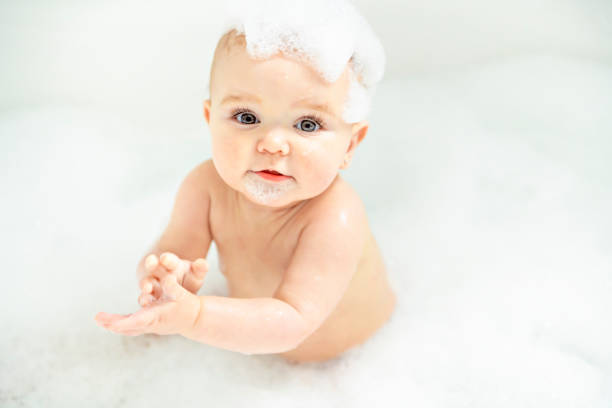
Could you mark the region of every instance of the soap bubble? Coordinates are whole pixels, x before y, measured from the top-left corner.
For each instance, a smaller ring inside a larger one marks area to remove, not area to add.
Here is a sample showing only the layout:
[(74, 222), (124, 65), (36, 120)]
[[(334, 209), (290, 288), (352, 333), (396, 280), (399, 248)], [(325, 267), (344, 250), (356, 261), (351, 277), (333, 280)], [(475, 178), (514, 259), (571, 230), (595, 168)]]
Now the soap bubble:
[(246, 37), (246, 52), (255, 59), (266, 59), (280, 52), (289, 57), (298, 59), (314, 68), (326, 82), (332, 83), (339, 79), (348, 63), (351, 68), (350, 85), (343, 113), (343, 120), (349, 124), (365, 119), (370, 110), (371, 101), (378, 83), (383, 78), (386, 59), (383, 47), (369, 24), (348, 0), (297, 0), (289, 2), (282, 0), (238, 0), (227, 3), (220, 37), (232, 30)]
[(248, 172), (244, 178), (244, 186), (251, 196), (257, 200), (261, 204), (267, 205), (276, 200), (295, 187), (295, 180), (286, 180), (282, 182), (265, 181), (253, 172)]

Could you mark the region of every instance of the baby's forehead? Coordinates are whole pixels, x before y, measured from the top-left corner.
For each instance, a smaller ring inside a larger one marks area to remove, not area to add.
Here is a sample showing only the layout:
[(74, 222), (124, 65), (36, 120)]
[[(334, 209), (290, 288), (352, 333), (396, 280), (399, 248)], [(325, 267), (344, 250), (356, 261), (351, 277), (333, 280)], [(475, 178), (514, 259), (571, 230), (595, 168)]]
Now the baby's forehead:
[[(278, 52), (270, 57), (253, 57), (247, 50), (247, 43), (244, 34), (236, 35), (232, 30), (219, 39), (211, 71), (209, 89), (211, 99), (216, 106), (227, 97), (245, 90), (257, 102), (271, 101), (286, 102), (289, 107), (300, 102), (320, 108), (316, 110), (330, 114), (334, 117), (348, 123), (346, 112), (347, 107), (354, 102), (351, 97), (356, 76), (354, 71), (352, 58), (344, 64), (344, 69), (336, 80), (331, 82), (324, 77), (314, 64), (301, 56)], [(232, 98), (237, 103), (239, 98)]]
[(238, 102), (242, 99), (249, 99), (260, 104), (267, 104), (271, 102), (277, 104), (285, 104), (289, 107), (304, 106), (332, 115), (340, 119), (344, 108), (349, 84), (347, 78), (343, 76), (337, 82), (329, 83), (315, 71), (305, 63), (281, 57), (274, 59), (256, 62), (251, 65), (238, 60), (231, 66), (224, 65), (215, 85), (218, 100), (220, 104), (228, 100)]

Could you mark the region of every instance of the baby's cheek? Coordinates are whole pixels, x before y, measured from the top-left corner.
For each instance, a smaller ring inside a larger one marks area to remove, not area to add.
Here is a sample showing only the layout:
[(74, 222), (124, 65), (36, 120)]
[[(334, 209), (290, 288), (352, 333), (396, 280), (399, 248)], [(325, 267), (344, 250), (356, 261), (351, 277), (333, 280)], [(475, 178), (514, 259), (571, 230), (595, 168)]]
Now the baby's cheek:
[(319, 148), (315, 145), (306, 145), (305, 147), (304, 145), (300, 151), (300, 156), (303, 158), (308, 158), (308, 157), (311, 153), (316, 151)]
[(212, 147), (213, 161), (219, 173), (224, 173), (230, 172), (235, 169), (240, 162), (238, 159), (240, 155), (240, 151), (241, 147), (237, 143), (233, 143), (231, 137), (213, 137)]
[(308, 177), (314, 191), (316, 189), (317, 194), (322, 192), (329, 186), (336, 176), (338, 172), (338, 168), (337, 165), (328, 152), (325, 152), (323, 148), (314, 148), (309, 152), (307, 156), (302, 156), (305, 172)]

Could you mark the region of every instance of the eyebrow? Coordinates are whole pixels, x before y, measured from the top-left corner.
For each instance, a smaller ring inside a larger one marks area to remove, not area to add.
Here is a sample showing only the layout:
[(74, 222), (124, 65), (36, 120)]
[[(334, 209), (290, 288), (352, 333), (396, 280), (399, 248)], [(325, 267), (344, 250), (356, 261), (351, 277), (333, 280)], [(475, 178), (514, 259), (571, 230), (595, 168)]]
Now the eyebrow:
[[(304, 98), (297, 101), (291, 107), (299, 106), (303, 106), (326, 113), (332, 116), (335, 116), (327, 103), (314, 103), (308, 102), (308, 98)], [(221, 105), (231, 102), (237, 102), (245, 100), (250, 101), (254, 101), (261, 104), (261, 99), (255, 95), (247, 94), (231, 94), (222, 99)]]
[(242, 100), (249, 100), (261, 103), (261, 99), (259, 97), (252, 95), (248, 94), (245, 94), (241, 95), (228, 95), (222, 100), (220, 104), (222, 105), (231, 102), (238, 102)]

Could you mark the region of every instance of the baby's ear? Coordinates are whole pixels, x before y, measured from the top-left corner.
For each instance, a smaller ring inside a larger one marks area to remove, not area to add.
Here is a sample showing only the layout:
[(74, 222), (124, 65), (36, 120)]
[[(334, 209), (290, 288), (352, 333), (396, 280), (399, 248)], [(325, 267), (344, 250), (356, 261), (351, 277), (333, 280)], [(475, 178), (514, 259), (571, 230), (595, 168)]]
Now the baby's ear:
[(351, 146), (349, 146), (349, 149), (354, 149), (362, 141), (366, 134), (369, 128), (369, 123), (366, 121), (361, 121), (353, 124), (352, 127)]
[(210, 111), (211, 103), (210, 99), (208, 99), (204, 101), (204, 116), (208, 124), (210, 124)]
[(361, 142), (364, 138), (367, 132), (369, 127), (369, 122), (365, 121), (353, 123), (351, 130), (351, 137), (349, 145), (347, 150), (345, 154), (344, 160), (340, 168), (343, 169), (347, 168), (351, 160), (353, 155), (356, 148)]

